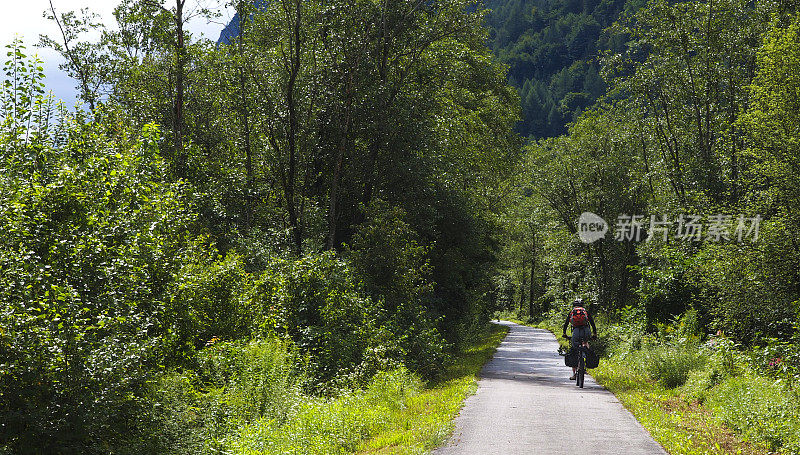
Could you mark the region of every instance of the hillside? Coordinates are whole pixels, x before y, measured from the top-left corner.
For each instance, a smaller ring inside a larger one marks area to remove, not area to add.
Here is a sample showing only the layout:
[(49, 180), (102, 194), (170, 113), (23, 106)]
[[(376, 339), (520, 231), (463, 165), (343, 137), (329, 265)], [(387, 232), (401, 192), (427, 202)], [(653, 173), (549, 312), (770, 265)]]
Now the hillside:
[(501, 61), (509, 65), (509, 82), (519, 90), (522, 105), (523, 119), (517, 130), (524, 136), (537, 138), (557, 136), (566, 132), (565, 125), (575, 119), (579, 113), (592, 104), (605, 92), (606, 86), (599, 74), (598, 53), (606, 49), (618, 50), (623, 44), (620, 39), (610, 39), (602, 32), (624, 12), (630, 13), (638, 9), (644, 2), (639, 0), (491, 0), (486, 3), (491, 12), (487, 18), (487, 25), (490, 29), (490, 45)]
[[(633, 13), (644, 4), (644, 0), (487, 0), (486, 7), (490, 10), (486, 22), (490, 35), (489, 46), (501, 61), (509, 66), (509, 83), (519, 90), (523, 117), (516, 130), (523, 136), (536, 138), (551, 137), (566, 133), (566, 125), (597, 100), (607, 89), (599, 73), (600, 68), (596, 57), (605, 50), (620, 50), (624, 43), (619, 38), (610, 39), (602, 31), (609, 26), (623, 13)], [(226, 44), (239, 33), (239, 17), (237, 13), (222, 31), (218, 42)], [(266, 3), (256, 2), (262, 10)]]

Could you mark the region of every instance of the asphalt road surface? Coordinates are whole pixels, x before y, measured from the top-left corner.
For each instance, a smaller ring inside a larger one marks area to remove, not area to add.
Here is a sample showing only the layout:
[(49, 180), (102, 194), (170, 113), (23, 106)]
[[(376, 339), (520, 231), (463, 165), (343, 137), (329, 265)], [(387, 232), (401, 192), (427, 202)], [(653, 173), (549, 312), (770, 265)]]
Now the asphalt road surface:
[(447, 445), (434, 451), (436, 455), (459, 454), (463, 455), (514, 454), (539, 455), (596, 454), (630, 455), (650, 454), (667, 455), (664, 450), (620, 403), (613, 394), (602, 388), (587, 374), (583, 390), (569, 380), (571, 372), (557, 352), (558, 344), (551, 332), (506, 322), (501, 323), (510, 327), (510, 331), (491, 360), (483, 368), (476, 394), (468, 398), (455, 422), (455, 430)]

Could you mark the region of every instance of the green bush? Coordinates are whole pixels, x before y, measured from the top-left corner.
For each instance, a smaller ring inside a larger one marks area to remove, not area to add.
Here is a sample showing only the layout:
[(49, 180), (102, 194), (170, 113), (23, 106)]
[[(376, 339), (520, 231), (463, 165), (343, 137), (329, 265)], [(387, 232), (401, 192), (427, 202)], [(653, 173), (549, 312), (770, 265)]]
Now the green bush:
[(372, 301), (361, 292), (347, 262), (336, 258), (332, 252), (316, 255), (311, 255), (295, 260), (276, 258), (269, 265), (268, 269), (257, 278), (245, 298), (253, 316), (251, 322), (254, 332), (260, 336), (272, 336), (287, 337), (292, 340), (300, 351), (309, 357), (309, 381), (322, 386), (338, 377), (350, 375), (364, 360), (364, 356), (375, 333), (375, 307)]
[(243, 296), (246, 290), (252, 285), (252, 281), (245, 271), (241, 259), (232, 252), (220, 257), (215, 249), (208, 246), (208, 239), (201, 238), (191, 246), (194, 251), (189, 260), (181, 269), (176, 276), (166, 313), (175, 328), (174, 341), (177, 350), (185, 349), (190, 352), (205, 345), (212, 338), (228, 341), (249, 336), (252, 329), (252, 312)]
[(709, 339), (703, 347), (704, 351), (709, 354), (709, 364), (714, 373), (715, 377), (721, 380), (736, 377), (745, 374), (749, 369), (748, 361), (741, 351), (741, 346), (735, 343), (730, 339), (723, 336), (716, 336)]
[(612, 355), (626, 355), (642, 348), (643, 343), (643, 338), (647, 335), (646, 330), (646, 320), (644, 311), (641, 307), (627, 306), (617, 312), (618, 323), (603, 326), (601, 325), (599, 329)]
[(293, 349), (285, 342), (273, 338), (248, 342), (218, 342), (196, 353), (196, 369), (165, 374), (153, 385), (148, 397), (154, 405), (147, 435), (151, 453), (191, 454), (216, 452), (224, 448), (223, 440), (243, 426), (263, 418), (278, 425), (290, 419), (298, 412), (300, 404), (306, 399), (301, 392), (299, 371), (303, 364)]
[(792, 338), (787, 340), (781, 340), (773, 338), (769, 338), (762, 340), (765, 345), (753, 349), (752, 355), (755, 365), (769, 376), (786, 380), (791, 385), (796, 387), (800, 382), (800, 326), (798, 326)]
[(725, 335), (743, 344), (753, 344), (766, 337), (789, 339), (794, 331), (793, 323), (797, 320), (797, 310), (793, 303), (797, 298), (796, 292), (790, 291), (794, 285), (792, 274), (798, 261), (797, 251), (794, 247), (794, 230), (779, 218), (762, 222), (759, 242), (739, 244), (705, 244), (696, 259), (697, 274), (706, 293), (711, 296), (707, 304), (715, 320), (716, 327), (723, 330)]
[(302, 360), (286, 342), (276, 339), (263, 339), (247, 343), (237, 342), (216, 344), (198, 353), (199, 367), (197, 371), (198, 378), (202, 383), (224, 389), (225, 401), (234, 419), (249, 421), (257, 418), (268, 417), (279, 422), (283, 421), (293, 414), (299, 400), (300, 391), (298, 385), (301, 381), (300, 371), (303, 366)]
[[(161, 134), (155, 125), (146, 125), (139, 131), (128, 130), (112, 110), (95, 112), (95, 120), (87, 120), (82, 113), (64, 114), (55, 127), (32, 130), (25, 141), (11, 133), (20, 119), (9, 115), (0, 127), (0, 265), (0, 385), (0, 449), (18, 453), (106, 453), (110, 450), (136, 451), (134, 443), (148, 405), (142, 398), (148, 382), (165, 362), (164, 337), (173, 330), (164, 312), (172, 280), (187, 258), (187, 228), (193, 221), (181, 184), (169, 183), (165, 177), (165, 164), (157, 152)], [(24, 85), (30, 84), (24, 99), (37, 106), (40, 115), (55, 116), (38, 88), (36, 64), (26, 64), (18, 48), (14, 62), (16, 74), (27, 73)], [(3, 112), (25, 117), (33, 115), (19, 97), (2, 96)]]
[[(440, 376), (447, 368), (449, 357), (447, 353), (450, 347), (438, 329), (430, 308), (434, 306), (433, 285), (430, 279), (431, 269), (427, 259), (428, 249), (423, 245), (415, 232), (405, 220), (406, 214), (402, 209), (390, 206), (383, 201), (376, 201), (367, 211), (368, 220), (360, 226), (347, 253), (355, 274), (363, 281), (365, 290), (377, 304), (374, 313), (375, 324), (381, 328), (383, 334), (379, 349), (386, 353), (390, 358), (403, 363), (413, 371), (428, 379)], [(454, 332), (454, 326), (449, 331)]]
[(689, 402), (695, 400), (702, 402), (706, 399), (709, 390), (715, 386), (719, 381), (719, 377), (716, 371), (708, 365), (707, 367), (690, 371), (684, 384), (681, 386), (680, 391)]
[(687, 275), (691, 269), (692, 256), (681, 244), (663, 244), (659, 242), (650, 242), (640, 247), (640, 253), (642, 257), (641, 264), (633, 267), (640, 275), (638, 286), (635, 291), (639, 298), (640, 304), (644, 311), (647, 328), (651, 329), (658, 323), (662, 323), (688, 310), (687, 303), (692, 302), (698, 291), (691, 280), (687, 280)]
[(408, 397), (417, 393), (421, 387), (419, 379), (403, 369), (377, 374), (364, 391), (357, 391), (331, 399), (307, 397), (299, 406), (299, 410), (295, 416), (283, 424), (264, 418), (243, 426), (224, 441), (223, 448), (233, 453), (297, 453), (327, 455), (353, 453), (363, 439), (389, 424), (386, 419), (392, 411), (404, 407)]
[(690, 372), (701, 368), (706, 364), (707, 360), (706, 356), (699, 351), (696, 347), (690, 346), (676, 346), (662, 345), (651, 350), (648, 354), (646, 369), (648, 374), (666, 388), (674, 388), (682, 385), (686, 382)]
[(724, 381), (747, 373), (749, 369), (745, 356), (738, 350), (738, 346), (730, 339), (723, 337), (711, 337), (701, 348), (701, 352), (707, 357), (708, 361), (704, 367), (690, 371), (686, 381), (681, 390), (689, 400), (704, 401), (712, 388)]

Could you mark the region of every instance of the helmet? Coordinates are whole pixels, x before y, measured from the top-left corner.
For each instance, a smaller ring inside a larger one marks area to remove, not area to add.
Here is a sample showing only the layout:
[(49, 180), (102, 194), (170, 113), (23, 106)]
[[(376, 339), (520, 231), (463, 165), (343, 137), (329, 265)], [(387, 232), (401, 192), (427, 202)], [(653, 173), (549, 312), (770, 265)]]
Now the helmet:
[(572, 302), (573, 307), (574, 306), (583, 306), (583, 299), (579, 297)]

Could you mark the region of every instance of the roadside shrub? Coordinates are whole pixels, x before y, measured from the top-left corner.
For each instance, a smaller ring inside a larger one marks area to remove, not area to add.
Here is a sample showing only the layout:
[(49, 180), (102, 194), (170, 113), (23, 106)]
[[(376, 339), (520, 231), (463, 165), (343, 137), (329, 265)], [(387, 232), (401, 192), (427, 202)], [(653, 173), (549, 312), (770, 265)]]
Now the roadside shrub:
[(747, 360), (740, 350), (741, 347), (730, 339), (723, 336), (713, 336), (703, 346), (703, 351), (709, 354), (709, 365), (714, 373), (714, 377), (721, 381), (722, 380), (739, 376), (745, 374), (748, 369)]
[[(143, 392), (165, 362), (164, 339), (171, 330), (164, 311), (172, 281), (186, 259), (187, 227), (194, 221), (181, 185), (166, 182), (165, 163), (157, 153), (161, 136), (156, 125), (146, 125), (139, 131), (128, 130), (113, 112), (97, 111), (95, 121), (87, 121), (80, 112), (71, 117), (62, 114), (57, 138), (45, 127), (23, 143), (4, 129), (0, 135), (0, 271), (0, 409), (0, 449), (15, 453), (99, 453), (136, 451), (136, 439), (148, 408)], [(40, 103), (41, 112), (51, 115), (45, 100), (31, 92), (28, 101)], [(24, 106), (4, 106), (4, 112), (24, 113)], [(17, 120), (9, 119), (1, 128), (9, 127)], [(34, 66), (25, 71), (38, 74)], [(14, 97), (3, 96), (3, 104)]]
[(690, 371), (685, 384), (681, 390), (689, 400), (695, 400), (704, 401), (711, 389), (725, 380), (737, 377), (745, 374), (750, 370), (743, 354), (738, 350), (738, 346), (731, 340), (722, 336), (711, 337), (700, 349), (708, 360), (704, 367), (699, 369)]
[(298, 413), (283, 424), (266, 419), (260, 419), (244, 426), (224, 440), (224, 449), (233, 453), (295, 453), (301, 448), (302, 453), (325, 455), (353, 453), (364, 438), (392, 424), (386, 417), (405, 405), (409, 397), (418, 393), (421, 387), (420, 379), (403, 369), (376, 374), (365, 390), (357, 391), (331, 399), (307, 397), (300, 403)]
[(393, 357), (401, 361), (409, 368), (426, 379), (434, 379), (440, 377), (444, 374), (452, 359), (448, 352), (450, 347), (424, 309), (409, 302), (398, 307), (395, 313), (384, 326), (391, 336), (389, 348), (397, 354)]
[(149, 424), (147, 453), (193, 454), (200, 453), (216, 453), (224, 448), (223, 440), (242, 426), (260, 419), (266, 419), (278, 425), (292, 418), (305, 398), (301, 393), (299, 372), (303, 364), (289, 344), (278, 339), (270, 338), (249, 342), (216, 343), (197, 352), (196, 369), (165, 374), (155, 382), (148, 397), (153, 403), (152, 419)]
[[(413, 371), (428, 379), (440, 376), (447, 367), (449, 357), (447, 353), (450, 347), (437, 326), (431, 307), (439, 306), (433, 296), (433, 284), (430, 279), (431, 268), (427, 258), (429, 251), (422, 243), (418, 235), (406, 221), (406, 211), (377, 200), (367, 210), (368, 221), (359, 226), (347, 253), (355, 274), (363, 283), (364, 289), (376, 307), (373, 311), (375, 324), (391, 337), (382, 337), (382, 350), (393, 359), (400, 361)], [(460, 325), (477, 319), (468, 310), (447, 329), (452, 334), (457, 333)]]
[(637, 351), (643, 347), (642, 339), (647, 335), (646, 330), (646, 320), (643, 308), (631, 306), (626, 306), (617, 312), (619, 323), (599, 327), (606, 344), (611, 347), (610, 351), (612, 355), (625, 355)]
[(201, 383), (224, 389), (225, 403), (234, 419), (248, 421), (266, 416), (281, 422), (294, 413), (300, 392), (298, 385), (301, 379), (300, 372), (303, 366), (301, 359), (287, 342), (272, 338), (247, 342), (216, 343), (198, 353), (198, 379)]
[(698, 319), (698, 312), (693, 308), (689, 308), (684, 313), (674, 316), (664, 323), (656, 321), (655, 325), (659, 339), (670, 344), (685, 345), (689, 344), (694, 345), (699, 343), (701, 334)]
[(708, 360), (696, 347), (686, 346), (674, 346), (664, 345), (651, 350), (648, 355), (647, 366), (647, 371), (649, 375), (663, 386), (667, 388), (674, 388), (683, 385), (686, 381), (691, 371), (696, 370), (703, 367)]
[(702, 403), (706, 398), (709, 390), (719, 382), (719, 376), (709, 365), (707, 367), (690, 371), (687, 376), (685, 383), (681, 386), (680, 391), (685, 397), (687, 401), (696, 400)]
[(691, 281), (687, 279), (687, 275), (691, 269), (692, 255), (681, 245), (664, 244), (660, 242), (650, 242), (640, 246), (639, 251), (642, 256), (641, 264), (631, 267), (640, 274), (639, 284), (635, 291), (639, 298), (640, 304), (644, 311), (647, 328), (652, 329), (657, 323), (666, 321), (675, 316), (687, 310), (687, 302), (693, 301), (693, 297), (698, 291)]
[(182, 348), (191, 351), (201, 347), (213, 338), (228, 341), (250, 335), (252, 316), (246, 302), (242, 297), (244, 290), (251, 285), (251, 280), (244, 270), (242, 260), (233, 252), (221, 257), (213, 247), (207, 245), (207, 239), (200, 239), (191, 246), (195, 252), (176, 276), (167, 313), (176, 331), (174, 335), (178, 351)]
[(366, 292), (375, 300), (384, 299), (386, 309), (390, 312), (403, 303), (407, 304), (412, 302), (417, 305), (432, 292), (432, 283), (428, 280), (431, 270), (427, 259), (428, 249), (421, 242), (416, 233), (405, 220), (406, 214), (402, 209), (390, 206), (382, 201), (375, 201), (367, 211), (368, 221), (359, 226), (347, 254), (355, 273), (363, 282)]
[(254, 332), (262, 336), (277, 336), (291, 339), (303, 355), (308, 355), (309, 381), (323, 385), (339, 376), (349, 375), (361, 364), (375, 332), (375, 304), (362, 294), (347, 262), (336, 258), (332, 252), (315, 255), (310, 255), (296, 260), (276, 258), (270, 264), (267, 270), (257, 279), (245, 297), (254, 315), (252, 322)]
[(763, 340), (764, 346), (753, 348), (752, 355), (753, 362), (759, 370), (772, 377), (786, 380), (792, 386), (800, 385), (800, 325), (795, 330), (794, 336), (788, 340), (781, 340), (773, 338), (768, 338)]
[(798, 260), (797, 251), (794, 247), (794, 231), (782, 220), (778, 218), (762, 222), (759, 242), (726, 245), (707, 241), (697, 256), (696, 275), (706, 293), (711, 296), (708, 303), (716, 325), (735, 341), (749, 345), (764, 337), (789, 338), (794, 330), (792, 323), (796, 321), (797, 311), (793, 304), (797, 297), (796, 293), (788, 291), (794, 287), (792, 275)]

